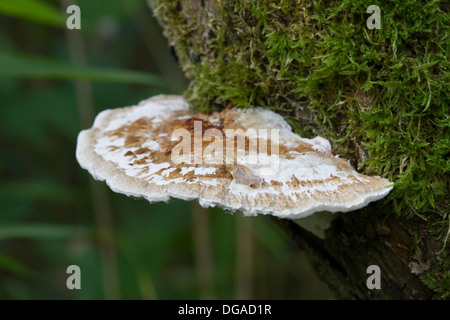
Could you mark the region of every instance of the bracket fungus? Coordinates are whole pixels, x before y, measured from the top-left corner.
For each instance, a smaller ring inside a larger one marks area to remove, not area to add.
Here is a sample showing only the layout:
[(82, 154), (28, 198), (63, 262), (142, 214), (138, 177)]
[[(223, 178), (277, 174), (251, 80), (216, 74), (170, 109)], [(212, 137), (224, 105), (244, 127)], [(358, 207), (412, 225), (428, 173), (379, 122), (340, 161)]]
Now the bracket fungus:
[(143, 197), (151, 202), (167, 201), (171, 198), (190, 200), (197, 199), (202, 207), (217, 206), (229, 211), (240, 211), (245, 215), (270, 214), (278, 217), (294, 219), (306, 217), (319, 211), (344, 212), (360, 208), (387, 195), (392, 188), (388, 179), (363, 175), (355, 171), (348, 161), (332, 154), (330, 142), (323, 138), (305, 139), (292, 132), (291, 128), (280, 115), (264, 108), (242, 109), (228, 108), (210, 115), (192, 112), (186, 102), (179, 96), (160, 95), (141, 102), (138, 106), (103, 111), (98, 115), (92, 128), (81, 132), (78, 138), (76, 155), (81, 167), (88, 170), (95, 179), (105, 181), (113, 191), (136, 197)]

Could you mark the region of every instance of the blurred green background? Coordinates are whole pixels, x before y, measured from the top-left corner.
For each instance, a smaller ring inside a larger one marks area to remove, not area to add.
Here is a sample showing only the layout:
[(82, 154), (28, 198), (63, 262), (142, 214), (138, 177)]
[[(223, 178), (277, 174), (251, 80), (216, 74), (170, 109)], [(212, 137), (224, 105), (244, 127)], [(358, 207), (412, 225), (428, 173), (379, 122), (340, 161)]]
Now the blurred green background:
[[(268, 217), (243, 218), (240, 214), (231, 215), (217, 209), (204, 210), (193, 203), (178, 201), (154, 204), (113, 193), (103, 182), (95, 182), (87, 172), (80, 168), (75, 158), (76, 141), (78, 132), (91, 126), (95, 115), (102, 110), (136, 104), (141, 100), (160, 93), (182, 94), (187, 84), (165, 39), (145, 0), (84, 0), (74, 1), (0, 0), (0, 299), (250, 299), (333, 299), (326, 285), (319, 281), (303, 255)], [(81, 9), (81, 30), (66, 29), (67, 7), (76, 3)], [(66, 285), (68, 265), (78, 265), (81, 269), (81, 290), (68, 290)]]

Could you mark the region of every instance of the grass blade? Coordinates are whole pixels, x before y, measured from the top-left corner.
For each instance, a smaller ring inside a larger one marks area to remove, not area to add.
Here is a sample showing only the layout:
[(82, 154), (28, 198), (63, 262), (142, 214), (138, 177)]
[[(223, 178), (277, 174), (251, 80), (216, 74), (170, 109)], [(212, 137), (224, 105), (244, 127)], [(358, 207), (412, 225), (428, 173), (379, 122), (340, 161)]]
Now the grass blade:
[(78, 67), (58, 61), (41, 57), (27, 56), (20, 55), (16, 56), (2, 54), (0, 57), (0, 75), (6, 76), (32, 78), (51, 79), (74, 80), (82, 80), (119, 83), (136, 84), (159, 86), (164, 86), (164, 81), (161, 77), (151, 74), (124, 70), (116, 69), (88, 67)]
[(54, 26), (65, 26), (65, 22), (66, 18), (62, 13), (62, 12), (47, 3), (41, 1), (35, 0), (0, 0), (0, 13), (8, 16), (20, 18), (39, 23)]
[(26, 224), (22, 225), (4, 225), (0, 226), (0, 240), (6, 240), (22, 238), (43, 240), (44, 239), (54, 239), (69, 238), (77, 236), (82, 236), (87, 234), (87, 228), (83, 227), (78, 227), (61, 225), (41, 224)]

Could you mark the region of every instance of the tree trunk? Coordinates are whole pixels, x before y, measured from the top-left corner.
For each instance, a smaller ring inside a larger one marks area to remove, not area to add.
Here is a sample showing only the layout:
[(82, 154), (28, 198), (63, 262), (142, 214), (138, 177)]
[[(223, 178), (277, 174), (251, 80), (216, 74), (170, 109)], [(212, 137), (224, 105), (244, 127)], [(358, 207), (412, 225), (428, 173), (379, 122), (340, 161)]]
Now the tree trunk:
[[(278, 224), (291, 236), (301, 249), (306, 251), (312, 264), (322, 280), (341, 298), (372, 299), (432, 299), (433, 293), (414, 272), (422, 272), (421, 268), (429, 268), (439, 249), (439, 242), (427, 237), (420, 247), (413, 250), (414, 240), (406, 230), (410, 228), (424, 230), (424, 225), (419, 221), (410, 221), (407, 225), (384, 212), (390, 209), (377, 204), (372, 204), (365, 208), (353, 212), (340, 214), (332, 223), (330, 228), (326, 232), (326, 239), (320, 239), (291, 221), (283, 219), (272, 219)], [(376, 265), (380, 267), (381, 273), (381, 289), (367, 289), (366, 280), (371, 274), (366, 272), (369, 265)]]
[[(431, 284), (439, 281), (439, 277), (446, 278), (446, 272), (435, 258), (443, 256), (442, 241), (436, 238), (430, 230), (430, 225), (418, 217), (408, 218), (394, 214), (394, 205), (392, 201), (383, 204), (379, 201), (357, 211), (338, 215), (332, 222), (331, 226), (326, 232), (326, 238), (322, 239), (303, 229), (292, 221), (274, 218), (273, 221), (280, 226), (308, 255), (312, 264), (320, 276), (340, 298), (355, 299), (423, 299), (438, 298), (449, 291), (433, 288)], [(193, 83), (201, 81), (197, 75), (208, 72), (202, 62), (206, 59), (234, 59), (218, 54), (217, 43), (210, 40), (225, 23), (236, 23), (231, 16), (230, 21), (222, 21), (216, 10), (223, 9), (225, 1), (203, 0), (168, 1), (164, 0), (150, 0), (149, 4), (165, 30), (165, 34), (177, 57), (183, 70)], [(297, 108), (294, 112), (286, 107), (280, 107), (280, 112), (284, 115), (289, 115), (295, 125), (309, 127), (305, 132), (314, 133), (317, 128), (311, 115), (312, 111), (306, 108)], [(366, 269), (371, 265), (378, 265), (381, 270), (381, 289), (368, 289), (366, 281), (369, 276)], [(198, 101), (203, 98), (208, 100), (208, 96), (191, 87), (187, 95), (187, 99)], [(255, 28), (254, 33), (261, 32), (249, 17), (241, 28)], [(213, 101), (204, 101), (214, 106), (225, 107), (218, 98)], [(361, 154), (355, 154), (355, 163), (367, 154), (360, 146)], [(254, 59), (265, 59), (264, 54), (255, 52)], [(250, 12), (233, 12), (235, 16), (255, 14)], [(229, 42), (233, 42), (234, 34), (228, 34)], [(292, 97), (290, 92), (279, 92), (287, 97)], [(241, 26), (236, 26), (237, 34)], [(362, 100), (371, 98), (362, 96)], [(237, 88), (242, 84), (236, 83)]]

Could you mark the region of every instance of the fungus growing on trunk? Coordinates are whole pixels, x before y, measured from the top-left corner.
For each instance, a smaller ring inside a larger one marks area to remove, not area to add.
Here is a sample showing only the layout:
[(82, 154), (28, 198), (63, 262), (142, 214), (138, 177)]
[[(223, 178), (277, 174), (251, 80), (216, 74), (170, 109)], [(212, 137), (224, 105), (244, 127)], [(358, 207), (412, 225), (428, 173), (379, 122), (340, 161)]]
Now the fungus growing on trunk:
[(280, 115), (262, 108), (242, 109), (228, 108), (210, 115), (192, 112), (182, 97), (161, 95), (143, 101), (137, 106), (104, 111), (98, 115), (92, 128), (81, 132), (78, 139), (76, 156), (81, 166), (89, 171), (95, 179), (105, 181), (113, 191), (136, 197), (143, 197), (151, 202), (167, 201), (171, 198), (190, 200), (197, 199), (202, 207), (217, 206), (230, 211), (239, 211), (247, 216), (266, 214), (293, 219), (302, 218), (319, 211), (344, 212), (360, 208), (387, 195), (392, 187), (387, 179), (362, 175), (355, 171), (347, 160), (332, 154), (330, 143), (324, 138), (305, 139), (293, 133), (290, 127)]

